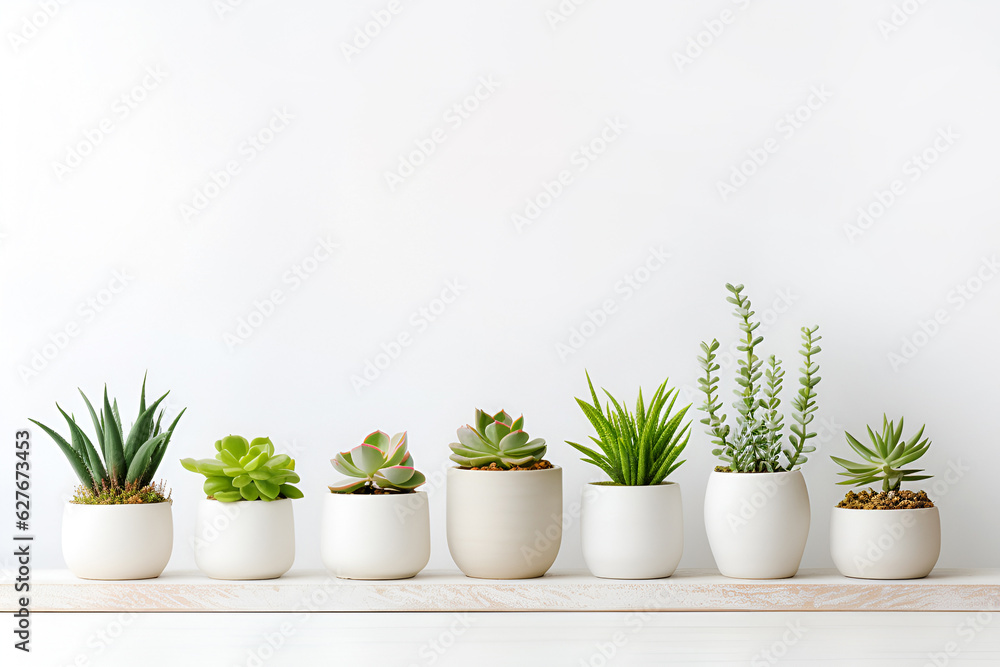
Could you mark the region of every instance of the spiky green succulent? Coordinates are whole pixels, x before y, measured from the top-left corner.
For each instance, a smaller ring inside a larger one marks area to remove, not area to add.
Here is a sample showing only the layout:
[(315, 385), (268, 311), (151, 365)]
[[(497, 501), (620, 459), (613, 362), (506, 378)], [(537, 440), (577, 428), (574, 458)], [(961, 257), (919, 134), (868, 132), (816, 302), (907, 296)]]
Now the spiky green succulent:
[(223, 502), (287, 499), (303, 498), (302, 492), (292, 484), (300, 482), (300, 476), (294, 471), (295, 461), (286, 454), (276, 454), (270, 438), (260, 437), (248, 442), (246, 438), (236, 435), (230, 435), (215, 442), (216, 458), (196, 460), (192, 458), (181, 459), (181, 464), (186, 469), (207, 476), (203, 489), (207, 496)]
[(362, 444), (349, 451), (339, 453), (330, 461), (335, 469), (351, 478), (329, 488), (331, 492), (345, 494), (371, 492), (374, 487), (386, 491), (402, 493), (414, 491), (418, 487), (426, 482), (425, 476), (413, 467), (413, 458), (407, 449), (407, 435), (404, 431), (391, 436), (381, 431), (377, 431), (370, 434), (364, 439)]
[(634, 416), (608, 392), (604, 391), (610, 401), (603, 410), (588, 373), (586, 374), (593, 404), (578, 398), (577, 402), (600, 437), (590, 439), (600, 448), (601, 452), (573, 442), (566, 442), (586, 456), (582, 460), (601, 468), (616, 485), (639, 486), (659, 484), (684, 461), (676, 461), (688, 442), (691, 423), (680, 424), (691, 405), (683, 407), (675, 414), (670, 414), (678, 395), (677, 389), (667, 389), (666, 379), (659, 387), (648, 404), (644, 403), (640, 388)]
[(95, 495), (103, 490), (142, 489), (150, 484), (169, 444), (173, 431), (183, 414), (183, 409), (166, 430), (161, 432), (162, 409), (157, 416), (155, 412), (169, 391), (147, 407), (145, 399), (145, 376), (140, 396), (139, 415), (126, 436), (123, 430), (117, 400), (109, 401), (106, 385), (104, 392), (103, 409), (97, 414), (86, 395), (79, 390), (89, 411), (97, 437), (98, 449), (76, 422), (74, 415), (67, 414), (57, 403), (57, 407), (69, 426), (71, 437), (70, 443), (52, 429), (34, 419), (30, 420), (44, 430), (54, 441), (69, 461), (86, 492)]
[(483, 467), (495, 464), (502, 469), (509, 469), (514, 466), (526, 466), (541, 461), (546, 451), (545, 440), (540, 438), (531, 440), (529, 434), (523, 430), (523, 416), (513, 420), (504, 410), (492, 416), (477, 408), (476, 413), (475, 426), (469, 425), (460, 427), (457, 431), (459, 442), (449, 444), (452, 451), (451, 460), (466, 468)]
[(924, 469), (903, 469), (903, 467), (915, 461), (927, 452), (931, 443), (929, 439), (920, 439), (924, 431), (924, 426), (909, 440), (902, 440), (903, 418), (901, 417), (897, 426), (884, 415), (882, 432), (874, 433), (870, 427), (866, 427), (873, 447), (867, 447), (850, 434), (845, 432), (845, 436), (850, 446), (864, 461), (854, 462), (832, 456), (832, 460), (846, 470), (837, 474), (848, 478), (837, 483), (843, 485), (865, 486), (882, 480), (882, 491), (899, 490), (902, 482), (928, 479), (932, 475), (919, 475)]

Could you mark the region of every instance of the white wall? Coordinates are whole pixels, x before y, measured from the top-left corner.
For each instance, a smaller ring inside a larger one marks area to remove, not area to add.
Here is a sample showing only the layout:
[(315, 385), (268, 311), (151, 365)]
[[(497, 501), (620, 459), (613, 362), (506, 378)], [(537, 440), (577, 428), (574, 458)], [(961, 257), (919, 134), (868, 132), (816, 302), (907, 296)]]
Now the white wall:
[[(408, 430), (418, 466), (432, 475), (447, 466), (448, 444), (476, 407), (525, 413), (530, 434), (549, 439), (551, 460), (564, 466), (567, 508), (595, 473), (563, 441), (585, 439), (589, 427), (572, 399), (586, 393), (584, 374), (631, 401), (639, 384), (651, 391), (664, 377), (693, 388), (699, 340), (737, 335), (722, 285), (743, 281), (761, 314), (776, 303), (764, 350), (785, 358), (792, 390), (800, 325), (819, 324), (824, 337), (819, 417), (830, 429), (804, 471), (812, 494), (813, 526), (804, 566), (828, 566), (828, 510), (843, 493), (827, 455), (846, 451), (842, 430), (861, 431), (887, 412), (926, 426), (934, 445), (923, 462), (937, 477), (945, 538), (940, 566), (996, 566), (999, 542), (988, 497), (1000, 459), (995, 439), (997, 294), (997, 230), (998, 4), (952, 0), (894, 16), (893, 2), (586, 2), (553, 29), (546, 15), (558, 2), (413, 2), (402, 0), (390, 23), (349, 61), (340, 46), (388, 2), (247, 1), (226, 12), (221, 2), (65, 4), (46, 20), (35, 1), (4, 2), (0, 54), (0, 224), (2, 433), (9, 440), (29, 416), (57, 426), (56, 401), (81, 414), (77, 386), (96, 396), (105, 380), (131, 419), (144, 370), (153, 393), (171, 389), (170, 411), (188, 406), (161, 474), (173, 486), (177, 536), (172, 568), (194, 567), (188, 539), (201, 480), (180, 468), (177, 458), (210, 455), (213, 440), (231, 432), (269, 436), (297, 456), (307, 497), (296, 505), (300, 567), (319, 567), (316, 529), (323, 486), (337, 479), (327, 460), (374, 429)], [(35, 429), (33, 494), (38, 566), (59, 567), (60, 510), (74, 477), (56, 447)], [(687, 523), (684, 568), (713, 566), (700, 517), (706, 475), (716, 463), (699, 427), (675, 478), (683, 485)], [(371, 384), (356, 392), (351, 379), (402, 333), (412, 341)], [(283, 300), (244, 343), (230, 347), (224, 337), (277, 289)], [(617, 308), (579, 350), (562, 357), (557, 349), (608, 298)], [(383, 175), (430, 136), (445, 139), (393, 190)], [(511, 219), (565, 170), (567, 186), (531, 223), (519, 229)], [(452, 568), (444, 537), (444, 493), (433, 486), (434, 568)], [(746, 183), (723, 196), (718, 185), (761, 149), (773, 151)], [(671, 256), (636, 292), (620, 281), (646, 263), (652, 247)], [(847, 229), (897, 179), (895, 201), (866, 229)], [(321, 238), (339, 246), (304, 282), (288, 272), (309, 262)], [(557, 568), (582, 567), (577, 524), (571, 523)], [(427, 325), (420, 316), (452, 281), (461, 285), (458, 297)], [(604, 130), (613, 141), (590, 163), (578, 151)], [(483, 99), (464, 120), (448, 110), (477, 90)], [(219, 190), (211, 177), (232, 162), (240, 170)], [(893, 364), (906, 339), (922, 344), (912, 358)], [(919, 327), (937, 313), (947, 319), (927, 338)], [(118, 271), (128, 275), (119, 294), (102, 293)], [(62, 348), (48, 347), (70, 325), (78, 327)], [(912, 161), (925, 151), (937, 160), (922, 172)], [(246, 142), (256, 134), (274, 140), (258, 149)], [(99, 313), (83, 304), (111, 296)], [(0, 492), (13, 495), (9, 465)], [(90, 153), (64, 169), (75, 148)]]

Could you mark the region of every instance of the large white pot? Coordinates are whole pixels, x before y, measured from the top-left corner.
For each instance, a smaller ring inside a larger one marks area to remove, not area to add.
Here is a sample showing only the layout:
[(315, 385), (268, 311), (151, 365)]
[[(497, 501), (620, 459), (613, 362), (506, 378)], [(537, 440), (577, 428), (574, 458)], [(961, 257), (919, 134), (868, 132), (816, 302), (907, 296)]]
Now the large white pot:
[(471, 577), (493, 579), (522, 579), (542, 576), (552, 565), (560, 548), (562, 533), (562, 471), (558, 466), (549, 469), (526, 471), (497, 471), (450, 468), (447, 475), (447, 540), (452, 557), (462, 572)]
[(158, 577), (167, 565), (171, 555), (173, 540), (171, 500), (158, 503), (111, 505), (94, 505), (66, 503), (63, 515), (62, 534), (62, 552), (68, 568), (76, 576), (84, 579), (115, 580), (144, 579)]
[(223, 502), (212, 499), (203, 499), (199, 502), (194, 545), (196, 565), (210, 578), (228, 580), (252, 580), (277, 578), (289, 570), (294, 562), (295, 548), (294, 523), (292, 503), (290, 499)]
[(725, 576), (750, 579), (774, 579), (794, 576), (798, 569), (808, 536), (810, 521), (810, 504), (805, 482), (800, 470), (790, 472), (761, 473), (712, 472), (707, 486), (704, 511), (707, 535), (719, 571)]
[(410, 578), (414, 576), (427, 565), (430, 555), (430, 535), (428, 497), (422, 490), (413, 493), (370, 495), (329, 493), (325, 499), (320, 532), (322, 559), (327, 569), (340, 578), (377, 580)]
[(843, 576), (867, 579), (909, 579), (925, 577), (931, 572), (939, 557), (941, 544), (941, 529), (938, 508), (874, 510), (840, 508), (834, 507), (831, 519), (831, 554), (837, 568)]
[(668, 482), (657, 485), (647, 486), (625, 486), (602, 484), (588, 484), (583, 491), (581, 522), (583, 556), (589, 570), (596, 577), (618, 579), (651, 579), (667, 577), (674, 573), (683, 552), (683, 514), (680, 488), (678, 484)]

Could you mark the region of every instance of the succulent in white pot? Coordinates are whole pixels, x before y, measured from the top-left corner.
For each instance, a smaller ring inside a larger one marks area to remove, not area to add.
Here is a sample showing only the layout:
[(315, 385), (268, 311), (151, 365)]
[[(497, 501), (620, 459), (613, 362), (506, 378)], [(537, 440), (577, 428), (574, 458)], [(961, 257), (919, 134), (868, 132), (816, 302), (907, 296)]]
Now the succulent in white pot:
[(413, 578), (427, 565), (430, 555), (430, 532), (428, 498), (426, 492), (416, 490), (427, 481), (425, 476), (414, 468), (413, 457), (409, 452), (406, 432), (390, 436), (380, 430), (368, 435), (360, 446), (336, 455), (331, 461), (335, 470), (347, 476), (346, 480), (329, 487), (331, 493), (324, 500), (320, 537), (322, 558), (327, 569), (340, 578), (374, 580)]
[(286, 454), (275, 454), (273, 443), (266, 437), (256, 438), (249, 442), (242, 436), (230, 435), (215, 442), (216, 456), (210, 459), (182, 459), (181, 463), (186, 469), (207, 476), (203, 488), (207, 497), (199, 502), (194, 545), (196, 565), (210, 578), (226, 580), (255, 580), (279, 578), (291, 568), (295, 554), (295, 539), (292, 500), (304, 496), (294, 484), (300, 481), (293, 459)]
[(447, 471), (447, 536), (450, 553), (460, 569), (469, 577), (493, 579), (521, 579), (539, 577), (545, 574), (554, 562), (560, 548), (562, 535), (562, 470), (543, 458), (546, 451), (545, 441), (541, 438), (533, 439), (523, 429), (524, 417), (513, 419), (504, 411), (492, 415), (477, 409), (475, 423), (458, 428), (458, 442), (451, 444), (451, 460), (459, 465)]
[(139, 415), (126, 436), (122, 426), (117, 401), (110, 401), (105, 386), (103, 408), (98, 413), (80, 390), (96, 431), (96, 447), (72, 416), (56, 405), (70, 428), (70, 441), (40, 422), (32, 420), (50, 436), (69, 461), (81, 483), (73, 497), (63, 508), (62, 550), (67, 566), (75, 576), (86, 579), (109, 580), (145, 579), (160, 576), (170, 559), (173, 542), (171, 501), (164, 485), (152, 481), (184, 409), (166, 430), (161, 430), (163, 411), (156, 412), (167, 393), (146, 407), (144, 377), (139, 407)]
[(881, 492), (869, 489), (858, 492), (851, 491), (833, 510), (831, 521), (831, 554), (838, 570), (845, 576), (866, 579), (906, 579), (921, 578), (930, 574), (939, 557), (941, 544), (941, 529), (938, 509), (924, 491), (916, 492), (901, 489), (902, 483), (929, 479), (931, 475), (922, 475), (923, 469), (906, 468), (926, 453), (931, 444), (929, 439), (922, 439), (924, 426), (909, 440), (903, 439), (903, 418), (899, 420), (898, 426), (884, 415), (882, 432), (878, 433), (867, 427), (872, 446), (866, 446), (849, 433), (844, 433), (848, 443), (861, 460), (851, 461), (836, 457), (830, 457), (845, 470), (839, 474), (848, 478), (838, 484), (861, 486), (882, 482)]
[(756, 351), (763, 338), (755, 332), (761, 323), (755, 320), (750, 300), (742, 294), (743, 286), (727, 284), (728, 300), (734, 307), (743, 337), (736, 346), (735, 428), (729, 428), (718, 394), (718, 340), (700, 344), (704, 355), (697, 358), (705, 375), (698, 380), (706, 399), (701, 407), (706, 416), (701, 420), (714, 444), (713, 453), (724, 463), (709, 475), (704, 508), (706, 531), (716, 564), (723, 575), (737, 578), (766, 579), (793, 577), (797, 572), (808, 536), (811, 515), (807, 488), (799, 467), (816, 448), (807, 443), (818, 434), (809, 428), (815, 417), (819, 365), (813, 359), (820, 352), (818, 327), (803, 327), (799, 387), (793, 400), (793, 422), (785, 440), (783, 415), (779, 411), (784, 372), (781, 361), (771, 354), (766, 367)]
[(592, 403), (575, 399), (599, 436), (589, 436), (598, 449), (566, 441), (585, 456), (582, 460), (601, 469), (611, 480), (587, 484), (582, 493), (581, 522), (583, 556), (589, 570), (597, 577), (619, 579), (651, 579), (667, 577), (674, 573), (683, 552), (683, 512), (680, 485), (665, 479), (685, 461), (677, 461), (690, 436), (690, 421), (681, 424), (690, 405), (672, 413), (678, 394), (676, 389), (667, 389), (667, 381), (663, 382), (646, 405), (640, 388), (634, 415), (605, 389), (610, 402), (603, 409), (587, 373)]

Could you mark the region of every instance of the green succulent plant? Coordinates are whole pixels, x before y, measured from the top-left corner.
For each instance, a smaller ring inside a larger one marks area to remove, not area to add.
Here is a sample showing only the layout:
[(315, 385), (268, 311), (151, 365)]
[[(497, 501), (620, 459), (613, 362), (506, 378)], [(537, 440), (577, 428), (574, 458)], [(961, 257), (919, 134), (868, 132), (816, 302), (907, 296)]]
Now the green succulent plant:
[(608, 475), (614, 484), (630, 486), (658, 485), (685, 461), (675, 461), (684, 449), (689, 439), (691, 422), (680, 425), (690, 405), (683, 407), (676, 414), (670, 415), (679, 393), (676, 389), (667, 389), (667, 379), (660, 385), (649, 403), (645, 404), (640, 388), (634, 415), (607, 391), (603, 390), (610, 400), (603, 410), (588, 373), (587, 378), (593, 404), (588, 403), (577, 397), (577, 402), (600, 437), (589, 436), (603, 453), (573, 442), (566, 442), (586, 456), (582, 460), (598, 467)]
[(163, 395), (147, 407), (145, 399), (145, 380), (144, 376), (140, 398), (139, 415), (125, 436), (116, 399), (109, 402), (106, 385), (102, 409), (98, 414), (82, 390), (78, 390), (86, 403), (97, 437), (97, 448), (75, 420), (75, 416), (68, 414), (57, 404), (57, 408), (69, 426), (71, 437), (69, 442), (52, 429), (34, 419), (30, 420), (46, 432), (66, 456), (79, 479), (85, 492), (95, 496), (109, 491), (115, 496), (122, 489), (137, 491), (146, 487), (150, 484), (161, 462), (174, 430), (185, 410), (181, 411), (165, 431), (161, 430), (162, 409), (157, 416), (156, 410), (169, 393)]
[(476, 413), (475, 426), (469, 425), (460, 427), (457, 431), (459, 442), (449, 444), (452, 451), (451, 460), (466, 468), (483, 467), (494, 464), (503, 469), (509, 469), (515, 466), (523, 467), (541, 461), (546, 451), (545, 440), (540, 438), (531, 440), (529, 434), (523, 430), (523, 416), (514, 420), (504, 411), (491, 415), (477, 408)]
[(899, 490), (902, 482), (929, 479), (932, 475), (919, 475), (924, 469), (903, 469), (903, 467), (917, 460), (927, 452), (931, 443), (929, 439), (920, 440), (924, 430), (924, 426), (909, 440), (902, 440), (903, 418), (901, 417), (897, 426), (884, 415), (882, 432), (874, 433), (870, 427), (866, 427), (872, 444), (871, 448), (867, 447), (850, 434), (844, 433), (850, 447), (864, 460), (859, 463), (832, 456), (832, 460), (846, 470), (837, 474), (848, 478), (837, 483), (843, 485), (865, 486), (881, 480), (883, 492)]
[(749, 298), (742, 294), (744, 286), (727, 284), (727, 301), (735, 306), (734, 312), (744, 336), (735, 348), (746, 356), (737, 358), (736, 400), (732, 405), (737, 410), (735, 429), (731, 429), (718, 396), (719, 377), (715, 373), (720, 370), (716, 352), (720, 346), (717, 340), (700, 343), (704, 356), (697, 357), (704, 374), (698, 381), (700, 390), (706, 395), (700, 408), (707, 415), (701, 420), (715, 447), (712, 451), (734, 472), (773, 472), (790, 471), (807, 461), (806, 454), (816, 450), (807, 442), (818, 434), (809, 427), (815, 417), (819, 364), (812, 359), (822, 350), (816, 343), (823, 337), (815, 335), (819, 327), (802, 327), (802, 345), (799, 353), (803, 358), (799, 380), (800, 386), (793, 401), (793, 423), (789, 426), (788, 446), (784, 446), (784, 416), (779, 412), (784, 373), (781, 361), (771, 354), (766, 368), (756, 353), (757, 346), (763, 342), (763, 337), (755, 333), (761, 322), (753, 320), (754, 313)]
[(384, 491), (403, 493), (411, 492), (426, 482), (425, 476), (413, 467), (413, 458), (407, 449), (407, 436), (405, 432), (396, 434), (391, 437), (382, 431), (377, 431), (370, 434), (364, 439), (362, 444), (349, 451), (338, 453), (331, 461), (334, 469), (351, 478), (329, 488), (331, 492), (345, 494), (369, 492), (375, 487)]
[(286, 454), (275, 455), (273, 443), (266, 437), (255, 438), (250, 443), (242, 436), (230, 435), (215, 442), (216, 458), (195, 460), (191, 458), (180, 459), (185, 469), (207, 476), (203, 489), (207, 496), (222, 502), (249, 501), (261, 500), (268, 501), (285, 498), (292, 499), (303, 498), (302, 492), (292, 484), (300, 482), (300, 477), (294, 470), (295, 461)]

